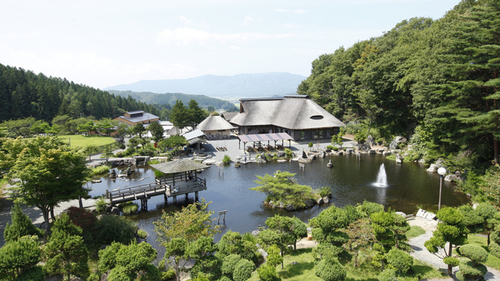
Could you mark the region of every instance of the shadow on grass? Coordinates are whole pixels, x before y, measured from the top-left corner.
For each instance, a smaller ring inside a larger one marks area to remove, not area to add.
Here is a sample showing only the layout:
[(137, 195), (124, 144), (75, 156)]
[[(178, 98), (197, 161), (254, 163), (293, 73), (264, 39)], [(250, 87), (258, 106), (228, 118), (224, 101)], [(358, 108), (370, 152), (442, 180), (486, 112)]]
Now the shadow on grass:
[(314, 262), (298, 262), (295, 264), (287, 264), (283, 270), (279, 271), (279, 277), (285, 279), (289, 279), (298, 276), (303, 275), (305, 271), (309, 271), (313, 269), (315, 265)]

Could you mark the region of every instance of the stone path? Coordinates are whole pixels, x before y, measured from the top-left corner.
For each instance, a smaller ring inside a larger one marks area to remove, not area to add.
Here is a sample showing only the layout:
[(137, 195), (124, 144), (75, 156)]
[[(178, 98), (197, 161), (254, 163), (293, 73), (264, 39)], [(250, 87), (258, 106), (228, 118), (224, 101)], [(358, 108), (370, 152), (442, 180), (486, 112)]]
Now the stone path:
[[(442, 259), (431, 253), (425, 248), (424, 243), (429, 240), (432, 236), (433, 231), (437, 229), (437, 221), (433, 220), (431, 221), (420, 217), (416, 217), (408, 221), (411, 226), (419, 226), (423, 228), (426, 232), (426, 233), (414, 238), (410, 239), (409, 242), (410, 245), (414, 251), (410, 254), (415, 258), (419, 260), (429, 264), (437, 268), (446, 273), (448, 266), (443, 263)], [(485, 276), (485, 280), (500, 280), (500, 271), (488, 267), (488, 272)], [(435, 279), (440, 281), (451, 280), (459, 280), (455, 278), (446, 278), (444, 279)], [(459, 267), (453, 267), (453, 275), (458, 271)]]

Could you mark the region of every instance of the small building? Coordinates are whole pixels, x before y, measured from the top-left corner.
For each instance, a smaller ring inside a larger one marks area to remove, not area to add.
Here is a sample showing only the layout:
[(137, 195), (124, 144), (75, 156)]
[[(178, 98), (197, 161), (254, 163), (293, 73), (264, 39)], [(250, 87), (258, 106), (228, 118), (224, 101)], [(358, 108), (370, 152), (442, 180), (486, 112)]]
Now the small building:
[(232, 130), (236, 128), (223, 118), (220, 116), (213, 115), (209, 116), (198, 125), (197, 128), (202, 131), (206, 135), (207, 139), (225, 139), (229, 138)]
[(125, 112), (123, 116), (119, 116), (113, 120), (117, 120), (120, 123), (124, 123), (128, 126), (134, 126), (138, 124), (142, 124), (146, 125), (155, 122), (159, 121), (160, 118), (158, 116), (142, 111), (133, 111), (129, 112)]
[(305, 95), (290, 95), (288, 96), (273, 98), (252, 98), (240, 99), (240, 112), (230, 120), (230, 123), (238, 127), (239, 134), (249, 135), (254, 134), (283, 133), (289, 134), (295, 141), (304, 140), (329, 139), (334, 135), (338, 133), (340, 127), (345, 127), (345, 124), (339, 120)]

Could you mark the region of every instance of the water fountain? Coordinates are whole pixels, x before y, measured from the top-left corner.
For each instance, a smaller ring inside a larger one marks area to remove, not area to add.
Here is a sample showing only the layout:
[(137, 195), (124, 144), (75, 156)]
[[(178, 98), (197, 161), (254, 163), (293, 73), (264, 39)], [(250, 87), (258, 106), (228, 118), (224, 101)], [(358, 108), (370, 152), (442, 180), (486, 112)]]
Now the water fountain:
[(385, 169), (384, 163), (381, 164), (381, 165), (378, 173), (376, 182), (373, 185), (377, 187), (388, 187), (387, 176)]

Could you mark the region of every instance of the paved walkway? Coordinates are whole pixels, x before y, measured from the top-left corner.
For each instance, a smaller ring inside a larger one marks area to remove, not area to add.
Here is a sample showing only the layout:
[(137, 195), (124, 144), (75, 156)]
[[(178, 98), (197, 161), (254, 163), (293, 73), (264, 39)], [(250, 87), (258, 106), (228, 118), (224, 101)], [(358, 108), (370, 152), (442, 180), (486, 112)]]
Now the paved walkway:
[[(447, 274), (447, 270), (448, 266), (443, 263), (442, 259), (431, 253), (425, 248), (424, 243), (429, 240), (432, 236), (433, 232), (437, 227), (437, 221), (430, 221), (426, 219), (418, 217), (414, 217), (416, 218), (408, 221), (411, 226), (419, 226), (423, 228), (426, 232), (426, 233), (414, 238), (410, 239), (409, 242), (410, 245), (414, 251), (410, 254), (415, 258), (429, 264), (439, 269)], [(497, 269), (488, 268), (488, 272), (485, 276), (485, 280), (500, 280), (500, 273)], [(444, 279), (435, 279), (440, 281), (451, 280), (459, 280), (455, 278), (446, 278)], [(458, 271), (459, 267), (453, 267), (453, 275)]]

